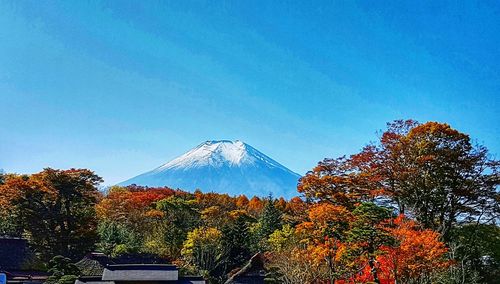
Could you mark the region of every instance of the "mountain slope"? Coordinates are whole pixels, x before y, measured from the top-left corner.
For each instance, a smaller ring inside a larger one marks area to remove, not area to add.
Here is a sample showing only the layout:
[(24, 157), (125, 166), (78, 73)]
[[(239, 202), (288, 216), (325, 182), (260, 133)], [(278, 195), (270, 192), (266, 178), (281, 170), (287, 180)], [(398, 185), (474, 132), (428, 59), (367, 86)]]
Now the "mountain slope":
[(288, 198), (297, 195), (296, 190), (297, 182), (300, 176), (244, 142), (237, 141), (220, 140), (222, 141), (207, 141), (169, 162), (153, 170), (137, 176), (119, 184), (123, 186), (133, 184), (147, 186), (166, 186), (188, 190), (200, 189), (205, 192), (211, 191), (233, 195), (245, 194), (249, 196), (257, 195), (265, 196), (271, 193), (276, 197), (282, 196)]

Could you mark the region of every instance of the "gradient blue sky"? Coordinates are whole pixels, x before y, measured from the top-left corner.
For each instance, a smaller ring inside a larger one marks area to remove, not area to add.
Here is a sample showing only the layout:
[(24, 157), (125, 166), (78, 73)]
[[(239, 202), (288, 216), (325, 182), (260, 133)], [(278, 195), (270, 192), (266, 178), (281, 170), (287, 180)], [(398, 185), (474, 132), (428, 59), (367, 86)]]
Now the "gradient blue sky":
[(488, 147), (494, 155), (500, 153), (499, 133), (500, 71), (500, 6), (497, 1), (195, 1), (60, 1), (0, 1), (0, 167), (9, 172), (32, 173), (48, 166), (58, 168), (83, 167), (92, 169), (112, 184), (153, 168), (206, 140), (223, 139), (241, 139), (302, 175), (323, 158), (353, 153), (376, 137), (376, 131), (384, 128), (386, 122), (401, 118), (447, 122)]

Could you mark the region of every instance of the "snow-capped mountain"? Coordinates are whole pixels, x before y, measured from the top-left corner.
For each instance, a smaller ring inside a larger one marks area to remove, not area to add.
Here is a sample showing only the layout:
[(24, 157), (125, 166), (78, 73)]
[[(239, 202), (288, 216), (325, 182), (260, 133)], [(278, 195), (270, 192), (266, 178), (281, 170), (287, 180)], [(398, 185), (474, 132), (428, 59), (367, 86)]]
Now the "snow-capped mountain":
[(282, 196), (288, 198), (297, 195), (296, 188), (300, 176), (274, 160), (242, 141), (220, 140), (222, 141), (207, 141), (167, 163), (151, 171), (144, 173), (119, 184), (123, 186), (133, 184), (145, 186), (165, 186), (187, 190), (201, 189), (204, 193), (211, 191), (233, 195), (244, 194), (248, 196), (267, 196), (270, 192), (276, 197)]

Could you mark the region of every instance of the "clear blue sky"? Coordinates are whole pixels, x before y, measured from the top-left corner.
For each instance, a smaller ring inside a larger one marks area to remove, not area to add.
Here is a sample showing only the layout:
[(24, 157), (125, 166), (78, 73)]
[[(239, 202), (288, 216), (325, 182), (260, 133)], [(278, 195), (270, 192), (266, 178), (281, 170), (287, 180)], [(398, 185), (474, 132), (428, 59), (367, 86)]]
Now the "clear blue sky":
[(225, 139), (242, 139), (302, 175), (323, 158), (353, 153), (371, 140), (376, 140), (376, 131), (384, 128), (386, 122), (401, 118), (446, 122), (484, 144), (497, 156), (500, 152), (499, 132), (500, 118), (500, 4), (496, 1), (243, 1), (60, 1), (0, 1), (0, 167), (9, 172), (32, 173), (48, 166), (58, 168), (82, 167), (94, 170), (112, 184), (153, 168), (206, 140)]

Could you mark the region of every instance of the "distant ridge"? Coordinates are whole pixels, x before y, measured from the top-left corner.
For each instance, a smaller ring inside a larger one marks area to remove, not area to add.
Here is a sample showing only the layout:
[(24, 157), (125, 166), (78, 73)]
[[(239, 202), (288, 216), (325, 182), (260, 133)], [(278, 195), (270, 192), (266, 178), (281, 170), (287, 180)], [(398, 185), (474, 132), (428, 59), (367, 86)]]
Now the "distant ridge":
[(266, 196), (271, 193), (276, 197), (290, 198), (297, 195), (296, 188), (300, 175), (292, 171), (251, 146), (241, 141), (218, 140), (204, 142), (184, 154), (157, 168), (120, 183), (122, 186), (134, 184), (145, 186), (166, 186), (188, 190), (200, 189), (205, 192), (211, 191), (233, 195), (244, 194), (248, 196)]

